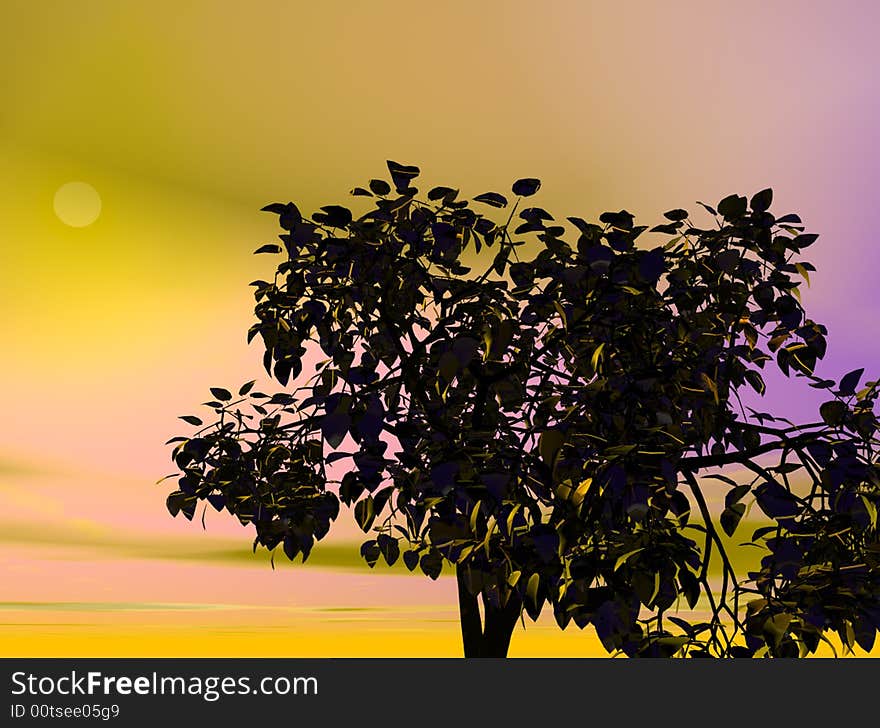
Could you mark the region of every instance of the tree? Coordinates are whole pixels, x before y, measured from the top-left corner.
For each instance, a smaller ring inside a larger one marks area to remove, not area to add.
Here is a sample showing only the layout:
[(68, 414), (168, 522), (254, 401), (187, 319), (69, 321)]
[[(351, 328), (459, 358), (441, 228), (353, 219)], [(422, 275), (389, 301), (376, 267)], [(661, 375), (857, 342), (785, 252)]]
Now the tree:
[[(413, 184), (419, 168), (388, 162), (391, 183), (377, 179), (351, 193), (376, 203), (363, 215), (333, 204), (306, 218), (292, 202), (263, 208), (279, 216), (281, 244), (264, 245), (255, 252), (282, 255), (273, 279), (254, 281), (257, 319), (247, 337), (263, 340), (265, 369), (287, 390), (269, 396), (244, 385), (237, 394), (215, 387), (209, 406), (219, 418), (206, 426), (195, 416), (181, 418), (200, 429), (192, 436), (172, 438), (179, 487), (166, 499), (169, 511), (192, 519), (201, 500), (256, 528), (255, 544), (304, 561), (346, 504), (369, 537), (360, 550), (368, 564), (399, 559), (435, 580), (445, 563), (455, 568), (465, 656), (505, 656), (516, 621), (550, 607), (560, 627), (593, 625), (605, 648), (632, 656), (794, 656), (811, 654), (834, 631), (846, 647), (871, 647), (880, 622), (880, 543), (877, 536), (878, 476), (874, 381), (859, 389), (860, 369), (835, 382), (812, 373), (826, 350), (826, 328), (805, 317), (798, 288), (815, 268), (800, 255), (818, 236), (805, 233), (798, 215), (771, 215), (772, 190), (702, 206), (715, 225), (699, 229), (684, 209), (673, 210), (636, 245), (645, 231), (627, 211), (603, 213), (597, 225), (569, 216), (569, 231), (541, 207), (524, 205), (541, 187), (537, 179), (520, 179), (511, 188), (517, 199), (503, 224), (475, 210), (450, 187), (435, 187), (421, 200)], [(763, 367), (773, 361), (779, 369), (829, 393), (816, 422), (798, 425), (742, 406), (740, 394), (747, 387), (764, 394)], [(765, 553), (756, 572), (736, 574), (729, 544), (752, 501), (767, 518), (747, 541)], [(509, 207), (507, 197), (491, 191), (472, 199), (484, 211)], [(725, 509), (713, 514), (704, 491), (710, 487), (724, 492)], [(675, 607), (682, 598), (709, 618), (689, 617)], [(720, 588), (710, 580), (710, 563), (722, 572)]]

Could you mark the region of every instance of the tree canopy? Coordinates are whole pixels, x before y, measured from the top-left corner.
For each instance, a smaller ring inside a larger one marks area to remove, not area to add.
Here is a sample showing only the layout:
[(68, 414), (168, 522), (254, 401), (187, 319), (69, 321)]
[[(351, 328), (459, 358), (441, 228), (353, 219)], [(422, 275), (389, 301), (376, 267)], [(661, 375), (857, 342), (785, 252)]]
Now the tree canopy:
[[(813, 374), (826, 351), (826, 328), (805, 315), (799, 288), (815, 269), (801, 254), (816, 241), (795, 214), (771, 214), (772, 190), (700, 205), (709, 226), (699, 228), (685, 209), (673, 209), (650, 231), (625, 210), (603, 213), (596, 224), (574, 216), (562, 222), (531, 202), (540, 181), (524, 178), (512, 185), (513, 199), (493, 191), (462, 201), (456, 188), (434, 187), (422, 198), (414, 184), (420, 169), (389, 161), (390, 182), (377, 178), (351, 192), (370, 206), (362, 215), (332, 204), (307, 217), (292, 202), (264, 207), (279, 218), (281, 244), (265, 244), (255, 252), (281, 256), (272, 279), (253, 281), (256, 319), (247, 336), (263, 342), (263, 365), (283, 388), (277, 393), (211, 388), (213, 422), (186, 415), (196, 433), (172, 439), (179, 488), (167, 497), (168, 511), (192, 519), (201, 500), (255, 528), (257, 545), (304, 561), (346, 504), (366, 534), (360, 553), (370, 565), (398, 560), (436, 580), (445, 563), (456, 569), (465, 655), (505, 656), (516, 621), (550, 609), (561, 628), (593, 626), (606, 649), (632, 656), (806, 656), (834, 632), (845, 647), (870, 649), (880, 622), (880, 542), (876, 533), (880, 486), (874, 406), (879, 386), (856, 369), (837, 382)], [(762, 371), (771, 365), (828, 395), (814, 422), (796, 423), (743, 406), (744, 389), (765, 393)], [(738, 574), (729, 555), (731, 538), (748, 541), (763, 553), (756, 571)], [(765, 522), (748, 535), (740, 525), (753, 502)], [(710, 508), (707, 490), (722, 494), (723, 511)]]

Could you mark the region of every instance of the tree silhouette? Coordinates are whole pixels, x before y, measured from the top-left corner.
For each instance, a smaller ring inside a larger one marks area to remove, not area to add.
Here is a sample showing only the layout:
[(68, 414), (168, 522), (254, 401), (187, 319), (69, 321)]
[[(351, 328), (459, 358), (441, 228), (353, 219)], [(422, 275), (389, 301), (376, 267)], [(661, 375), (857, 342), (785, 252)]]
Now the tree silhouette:
[[(288, 390), (273, 394), (212, 388), (215, 423), (184, 416), (199, 432), (172, 439), (179, 489), (168, 495), (167, 508), (192, 520), (201, 499), (255, 527), (257, 544), (305, 560), (346, 503), (369, 538), (360, 549), (368, 564), (399, 559), (435, 580), (446, 562), (455, 568), (465, 656), (506, 656), (515, 623), (525, 614), (535, 620), (547, 605), (561, 627), (593, 625), (605, 648), (632, 656), (805, 656), (835, 632), (846, 647), (870, 649), (880, 622), (876, 381), (859, 388), (860, 369), (835, 382), (812, 374), (826, 350), (826, 328), (805, 317), (798, 288), (815, 268), (799, 256), (816, 239), (793, 213), (776, 219), (769, 211), (773, 192), (727, 197), (714, 208), (702, 203), (714, 226), (696, 228), (684, 209), (670, 210), (640, 248), (635, 242), (646, 230), (626, 211), (604, 213), (596, 225), (571, 216), (569, 232), (542, 208), (523, 203), (541, 187), (537, 179), (520, 179), (511, 188), (516, 199), (503, 224), (476, 211), (450, 187), (435, 187), (421, 200), (413, 184), (419, 168), (388, 162), (392, 184), (377, 178), (351, 192), (376, 203), (358, 218), (346, 207), (330, 205), (306, 219), (293, 203), (269, 205), (285, 233), (256, 253), (283, 254), (272, 281), (254, 281), (257, 320), (248, 333), (264, 342), (264, 368)], [(817, 421), (798, 425), (742, 406), (739, 393), (747, 387), (764, 394), (763, 368), (773, 360), (780, 370), (828, 392)], [(767, 518), (747, 540), (764, 553), (756, 572), (737, 574), (729, 542), (753, 501)], [(490, 191), (472, 199), (487, 212), (509, 206), (505, 196)], [(723, 493), (724, 511), (712, 512), (705, 489)], [(720, 583), (709, 572), (718, 563)], [(678, 609), (683, 599), (695, 614)]]

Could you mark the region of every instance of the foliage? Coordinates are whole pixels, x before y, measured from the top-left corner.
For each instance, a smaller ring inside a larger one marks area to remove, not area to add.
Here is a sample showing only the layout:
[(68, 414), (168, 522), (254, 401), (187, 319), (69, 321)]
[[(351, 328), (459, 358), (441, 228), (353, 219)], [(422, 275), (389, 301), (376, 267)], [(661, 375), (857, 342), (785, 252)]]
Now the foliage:
[[(592, 625), (606, 648), (634, 656), (794, 656), (810, 654), (831, 630), (848, 646), (871, 647), (880, 622), (880, 546), (877, 535), (876, 381), (859, 388), (861, 369), (834, 383), (812, 373), (826, 350), (826, 328), (805, 316), (798, 288), (815, 268), (800, 255), (818, 236), (804, 233), (799, 216), (770, 214), (772, 191), (724, 198), (715, 208), (702, 204), (714, 226), (697, 228), (685, 210), (672, 210), (649, 231), (624, 210), (601, 214), (598, 225), (570, 216), (568, 228), (529, 201), (541, 185), (535, 178), (515, 182), (513, 203), (496, 191), (459, 201), (457, 189), (435, 186), (422, 200), (413, 184), (419, 168), (388, 162), (391, 183), (377, 179), (351, 192), (375, 204), (363, 215), (333, 204), (306, 218), (293, 203), (268, 205), (285, 232), (256, 252), (282, 255), (273, 280), (254, 282), (257, 320), (247, 339), (262, 339), (265, 369), (290, 390), (269, 396), (244, 385), (235, 399), (227, 389), (212, 388), (215, 423), (184, 416), (199, 432), (171, 440), (180, 478), (167, 507), (192, 519), (200, 499), (255, 527), (257, 545), (305, 560), (346, 504), (369, 537), (360, 550), (367, 563), (398, 560), (436, 580), (445, 563), (456, 567), (466, 655), (505, 655), (513, 626), (523, 611), (533, 620), (548, 607), (561, 627)], [(764, 394), (763, 368), (771, 363), (829, 393), (816, 422), (798, 425), (741, 407), (740, 394), (747, 387)], [(752, 500), (770, 521), (749, 538), (766, 552), (758, 572), (735, 574), (720, 532), (734, 536)], [(726, 493), (723, 513), (711, 513), (703, 490), (710, 486)], [(710, 615), (698, 621), (675, 612), (682, 599)], [(744, 483), (718, 471), (733, 464), (754, 476)], [(710, 583), (709, 563), (722, 562), (723, 583)], [(511, 207), (505, 222), (483, 214)]]

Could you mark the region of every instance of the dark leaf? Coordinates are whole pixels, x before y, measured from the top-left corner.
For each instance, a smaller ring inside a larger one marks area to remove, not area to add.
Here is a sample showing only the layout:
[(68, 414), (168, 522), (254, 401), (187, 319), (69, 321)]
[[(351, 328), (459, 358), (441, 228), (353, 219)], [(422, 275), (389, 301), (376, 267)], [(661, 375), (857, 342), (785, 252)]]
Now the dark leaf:
[(755, 194), (750, 201), (750, 207), (755, 212), (764, 212), (768, 210), (772, 202), (773, 196), (773, 189), (767, 188)]
[(629, 231), (633, 229), (634, 220), (634, 216), (626, 210), (621, 210), (617, 212), (608, 211), (601, 214), (599, 220), (603, 223), (622, 230)]
[(561, 431), (554, 429), (543, 431), (540, 437), (539, 444), (539, 451), (543, 460), (548, 466), (552, 466), (555, 460), (557, 454), (565, 442), (565, 436)]
[(200, 426), (204, 423), (200, 418), (190, 415), (185, 416), (180, 416), (179, 418), (188, 423), (195, 426)]
[(848, 412), (848, 408), (844, 402), (834, 400), (823, 403), (820, 407), (820, 414), (824, 422), (830, 426), (837, 426), (842, 424)]
[(763, 395), (765, 391), (766, 386), (760, 373), (750, 369), (745, 372), (745, 378), (752, 387), (758, 394)]
[(802, 223), (801, 219), (798, 215), (794, 214), (787, 214), (775, 220), (777, 224), (782, 225), (786, 224), (789, 225), (798, 225)]
[(403, 194), (409, 189), (409, 181), (419, 176), (420, 171), (419, 168), (414, 166), (404, 165), (388, 160), (387, 165), (396, 189), (398, 193)]
[(725, 506), (730, 507), (739, 502), (750, 491), (751, 487), (749, 484), (740, 484), (742, 485), (737, 485), (728, 492), (725, 497)]
[(839, 396), (847, 397), (853, 395), (864, 372), (864, 367), (850, 372), (841, 378), (839, 388), (837, 392)]
[(640, 276), (651, 283), (655, 283), (661, 276), (665, 268), (665, 256), (662, 248), (657, 248), (643, 254), (639, 260), (639, 272)]
[(697, 204), (701, 205), (703, 208), (707, 210), (710, 214), (714, 216), (718, 214), (716, 210), (712, 207), (702, 202), (698, 201)]
[(488, 193), (480, 194), (473, 198), (475, 202), (480, 202), (498, 208), (504, 208), (507, 204), (507, 199), (503, 196), (494, 192), (486, 192)]
[(735, 271), (741, 259), (741, 255), (739, 251), (734, 249), (729, 249), (718, 254), (715, 259), (716, 264), (719, 270), (725, 273), (731, 273)]
[(331, 447), (335, 449), (342, 443), (351, 426), (351, 417), (346, 412), (331, 412), (323, 417), (321, 421), (321, 428), (323, 436)]
[(720, 522), (723, 530), (729, 537), (733, 535), (745, 511), (745, 504), (739, 503), (734, 503), (723, 510), (720, 518)]
[(427, 196), (430, 201), (435, 201), (450, 197), (450, 200), (457, 196), (457, 190), (444, 186), (433, 187), (428, 193)]
[(320, 216), (314, 215), (315, 220), (332, 227), (345, 229), (352, 221), (352, 214), (349, 209), (338, 205), (331, 205), (320, 207), (324, 214)]
[(818, 238), (818, 234), (801, 234), (792, 239), (790, 244), (792, 248), (799, 250), (813, 244)]
[(758, 505), (766, 515), (772, 518), (786, 518), (796, 515), (800, 509), (797, 499), (782, 486), (774, 481), (767, 481), (757, 487), (754, 491)]
[(360, 551), (361, 555), (365, 560), (366, 562), (371, 568), (375, 566), (381, 554), (378, 544), (376, 540), (371, 540), (362, 544)]
[(224, 495), (215, 493), (207, 496), (208, 501), (217, 512), (222, 511), (226, 504), (226, 498)]
[(279, 223), (282, 228), (289, 231), (302, 222), (302, 216), (296, 205), (291, 202), (285, 204), (275, 203), (262, 208), (262, 210), (272, 212), (279, 215)]
[(277, 244), (266, 244), (254, 251), (254, 254), (270, 253), (275, 254), (282, 252), (282, 247)]
[(727, 220), (735, 220), (741, 218), (747, 212), (747, 198), (733, 194), (720, 201), (717, 207), (718, 212)]
[(166, 499), (166, 507), (170, 514), (174, 517), (180, 512), (183, 503), (187, 496), (183, 493), (179, 491), (175, 491), (168, 495)]
[(217, 399), (221, 401), (230, 401), (232, 398), (232, 394), (227, 390), (223, 388), (210, 388), (212, 395)]
[(407, 568), (411, 571), (413, 571), (419, 563), (419, 555), (417, 550), (408, 550), (403, 553), (403, 560)]
[(399, 545), (397, 539), (385, 534), (380, 534), (377, 538), (378, 545), (381, 553), (389, 566), (393, 565), (399, 557), (400, 553)]
[(261, 207), (261, 211), (271, 212), (279, 215), (285, 212), (286, 206), (284, 203), (272, 203), (262, 208)]
[(374, 502), (372, 496), (368, 495), (366, 497), (355, 504), (354, 513), (356, 521), (359, 527), (365, 532), (369, 531), (375, 518)]
[(377, 179), (372, 179), (369, 183), (370, 190), (377, 195), (382, 196), (388, 195), (391, 191), (391, 186), (385, 180)]
[(423, 555), (420, 560), (419, 564), (423, 572), (433, 580), (437, 579), (441, 573), (443, 560), (441, 555), (437, 550), (433, 550)]
[(540, 180), (533, 178), (524, 178), (516, 181), (512, 186), (512, 190), (515, 195), (526, 197), (534, 195), (539, 189), (541, 185)]

